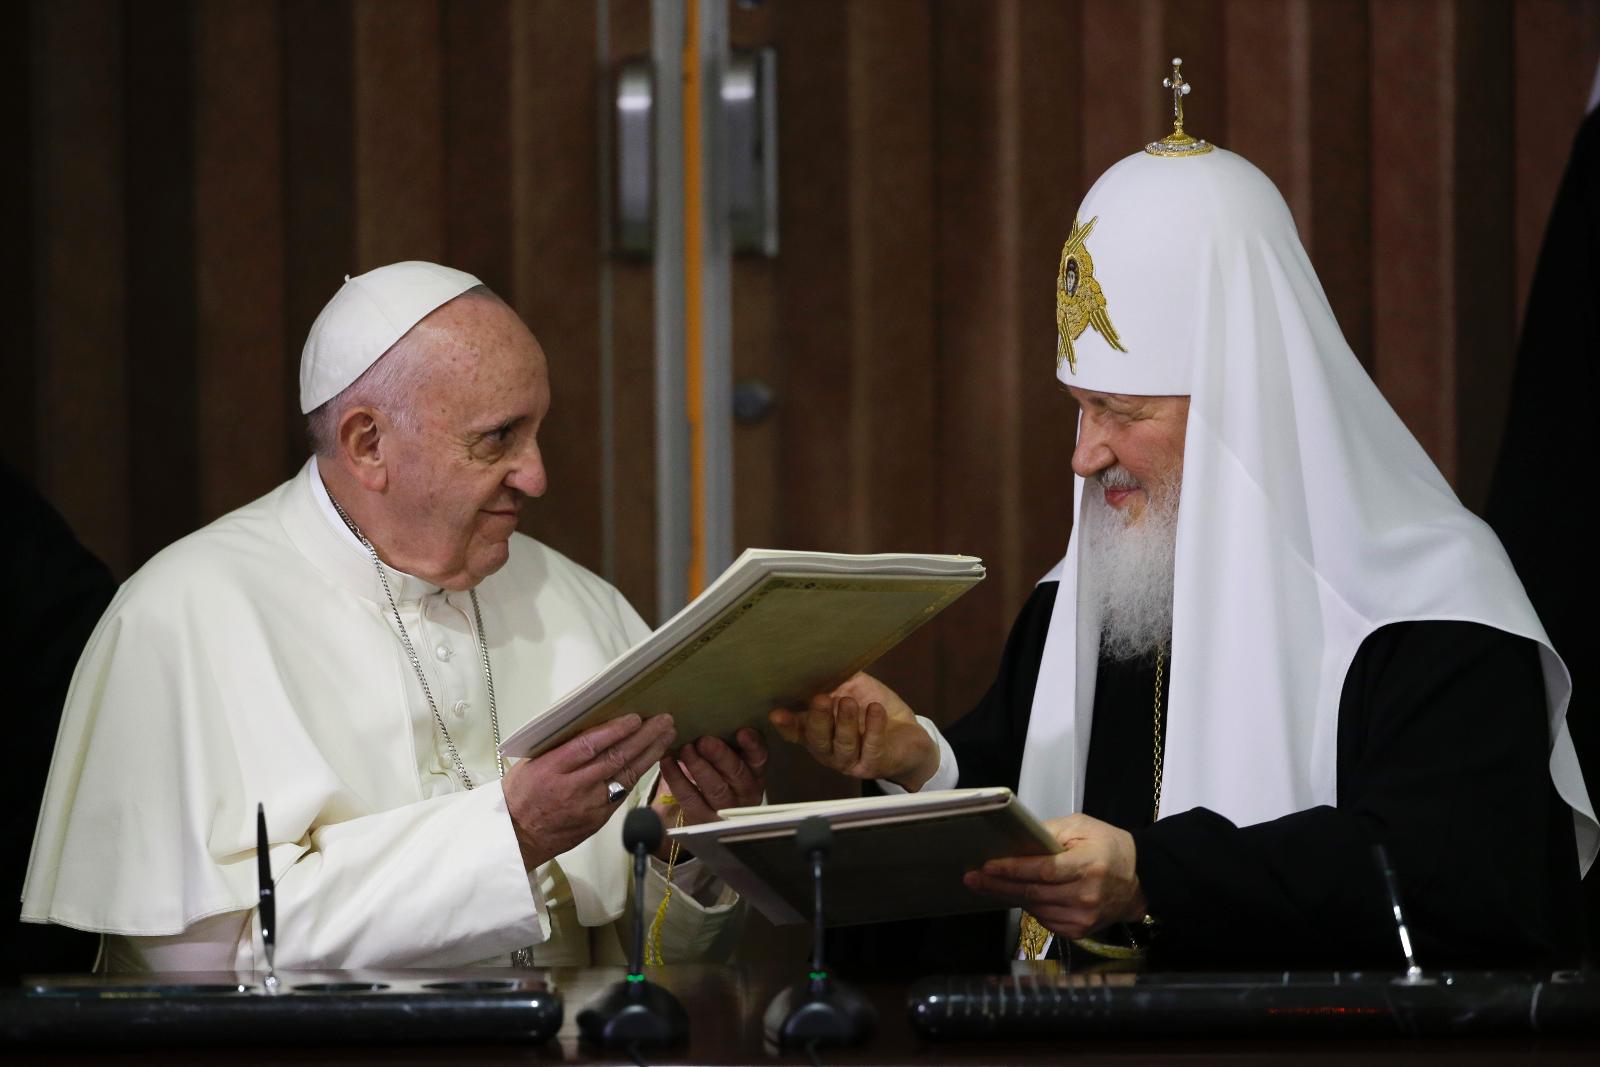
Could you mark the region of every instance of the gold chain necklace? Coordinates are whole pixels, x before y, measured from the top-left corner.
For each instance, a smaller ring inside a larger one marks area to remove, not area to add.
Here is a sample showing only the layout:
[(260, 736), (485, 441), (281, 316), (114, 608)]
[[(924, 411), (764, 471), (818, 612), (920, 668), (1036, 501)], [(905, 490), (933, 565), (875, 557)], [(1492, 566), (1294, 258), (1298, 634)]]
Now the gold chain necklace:
[[(1152, 822), (1159, 817), (1163, 769), (1162, 699), (1165, 647), (1157, 650), (1153, 707), (1153, 797)], [(1031, 914), (1025, 911), (1022, 913), (1018, 950), (1024, 960), (1033, 961), (1041, 959), (1052, 934)], [(1072, 944), (1098, 956), (1114, 959), (1135, 959), (1144, 957), (1143, 947), (1119, 945), (1084, 937), (1071, 940)]]
[(1163, 771), (1162, 695), (1163, 683), (1163, 672), (1165, 648), (1158, 648), (1156, 661), (1153, 716), (1153, 796), (1152, 823), (1159, 818)]

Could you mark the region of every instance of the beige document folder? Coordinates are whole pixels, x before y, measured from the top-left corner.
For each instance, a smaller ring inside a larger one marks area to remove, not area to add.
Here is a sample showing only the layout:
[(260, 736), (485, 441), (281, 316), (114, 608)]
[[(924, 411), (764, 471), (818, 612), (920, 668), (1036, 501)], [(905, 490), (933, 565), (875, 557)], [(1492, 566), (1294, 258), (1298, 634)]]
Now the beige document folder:
[(1007, 905), (967, 889), (961, 877), (993, 857), (1047, 854), (1062, 851), (1053, 837), (1007, 788), (983, 788), (726, 810), (724, 821), (669, 830), (670, 834), (775, 924), (810, 922), (812, 906), (811, 864), (794, 847), (798, 824), (812, 814), (826, 818), (833, 829), (831, 850), (824, 867), (824, 919), (831, 926), (1000, 909)]
[(673, 715), (681, 741), (707, 735), (730, 737), (743, 725), (764, 726), (769, 709), (801, 703), (815, 693), (829, 691), (885, 653), (984, 578), (982, 561), (967, 556), (849, 555), (752, 549), (745, 552), (710, 588), (652, 634), (507, 738), (500, 748), (508, 756), (535, 755), (589, 727), (630, 712)]

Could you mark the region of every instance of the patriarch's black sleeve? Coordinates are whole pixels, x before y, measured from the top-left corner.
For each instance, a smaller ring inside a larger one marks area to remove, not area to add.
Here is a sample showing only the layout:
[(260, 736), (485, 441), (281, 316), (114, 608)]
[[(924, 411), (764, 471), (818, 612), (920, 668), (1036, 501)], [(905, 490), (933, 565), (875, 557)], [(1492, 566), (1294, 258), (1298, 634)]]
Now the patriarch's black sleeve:
[(1347, 676), (1339, 711), (1337, 807), (1317, 807), (1258, 825), (1239, 827), (1206, 808), (1176, 814), (1135, 833), (1139, 873), (1152, 913), (1162, 921), (1158, 958), (1168, 966), (1395, 966), (1402, 959), (1386, 893), (1371, 856), (1372, 842), (1384, 842), (1396, 870), (1417, 953), (1425, 966), (1566, 963), (1576, 948), (1577, 873), (1571, 816), (1549, 781), (1546, 713), (1536, 645), (1471, 622), (1411, 622), (1381, 628), (1363, 644)]

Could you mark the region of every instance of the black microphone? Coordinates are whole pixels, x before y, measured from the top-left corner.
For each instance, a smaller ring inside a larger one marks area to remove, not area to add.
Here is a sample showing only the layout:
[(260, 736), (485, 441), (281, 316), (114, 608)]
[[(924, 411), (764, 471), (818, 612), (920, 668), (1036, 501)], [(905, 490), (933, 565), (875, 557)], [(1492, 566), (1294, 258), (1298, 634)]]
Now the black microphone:
[(611, 986), (577, 1014), (579, 1029), (583, 1039), (608, 1047), (622, 1047), (677, 1044), (688, 1038), (688, 1016), (680, 1001), (668, 991), (643, 977), (644, 935), (644, 882), (648, 856), (662, 844), (663, 830), (659, 817), (646, 805), (629, 812), (623, 824), (623, 843), (633, 857), (633, 933), (629, 970), (624, 980)]
[(823, 883), (823, 862), (831, 851), (833, 830), (824, 818), (813, 816), (802, 821), (797, 830), (795, 838), (795, 849), (810, 861), (813, 884), (813, 948), (809, 980), (814, 994), (824, 992), (828, 977), (824, 962)]
[(630, 812), (624, 820), (622, 838), (624, 846), (633, 857), (634, 894), (636, 910), (630, 961), (629, 976), (639, 975), (642, 980), (644, 934), (643, 911), (643, 887), (649, 855), (659, 849), (663, 836), (663, 828), (659, 818), (650, 806), (641, 806)]
[(833, 831), (826, 819), (815, 815), (802, 821), (796, 830), (795, 847), (810, 867), (813, 884), (813, 942), (811, 968), (806, 978), (783, 989), (773, 1000), (764, 1015), (764, 1033), (767, 1040), (783, 1048), (858, 1044), (871, 1038), (876, 1029), (877, 1011), (859, 992), (831, 977), (824, 960), (824, 923), (823, 868), (832, 846)]

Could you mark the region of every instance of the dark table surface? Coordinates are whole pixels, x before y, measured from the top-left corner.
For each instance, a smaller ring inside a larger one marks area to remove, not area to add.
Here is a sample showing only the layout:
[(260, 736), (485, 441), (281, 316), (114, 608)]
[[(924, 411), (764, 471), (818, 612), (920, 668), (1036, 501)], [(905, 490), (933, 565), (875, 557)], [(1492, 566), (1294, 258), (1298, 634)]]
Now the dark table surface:
[[(1131, 1032), (1117, 1039), (1055, 1039), (928, 1042), (910, 1028), (904, 985), (868, 984), (860, 986), (879, 1009), (878, 1035), (867, 1045), (851, 1049), (821, 1049), (822, 1064), (1037, 1064), (1070, 1061), (1075, 1064), (1261, 1064), (1293, 1057), (1297, 1063), (1409, 1063), (1421, 1059), (1444, 1063), (1486, 1064), (1533, 1059), (1547, 1063), (1600, 1063), (1600, 1041), (1543, 1038), (1447, 1039), (1218, 1039), (1152, 1040)], [(541, 1044), (482, 1044), (463, 1034), (432, 1044), (400, 1045), (375, 1041), (341, 1045), (304, 1046), (290, 1041), (270, 1046), (230, 1045), (225, 1053), (230, 1064), (400, 1064), (627, 1063), (626, 1055), (588, 1048), (579, 1041), (575, 1017), (587, 1002), (624, 975), (620, 967), (549, 971), (546, 980), (565, 998), (565, 1020), (557, 1039)], [(689, 1012), (691, 1032), (688, 1043), (681, 1048), (644, 1050), (643, 1059), (648, 1064), (805, 1064), (804, 1052), (780, 1052), (764, 1047), (761, 1016), (779, 985), (738, 967), (675, 966), (651, 970), (651, 977), (674, 992)], [(63, 1049), (0, 1047), (0, 1060), (16, 1065), (114, 1062), (124, 1064), (209, 1064), (219, 1062), (220, 1048)], [(528, 976), (529, 972), (477, 971), (475, 977)]]

